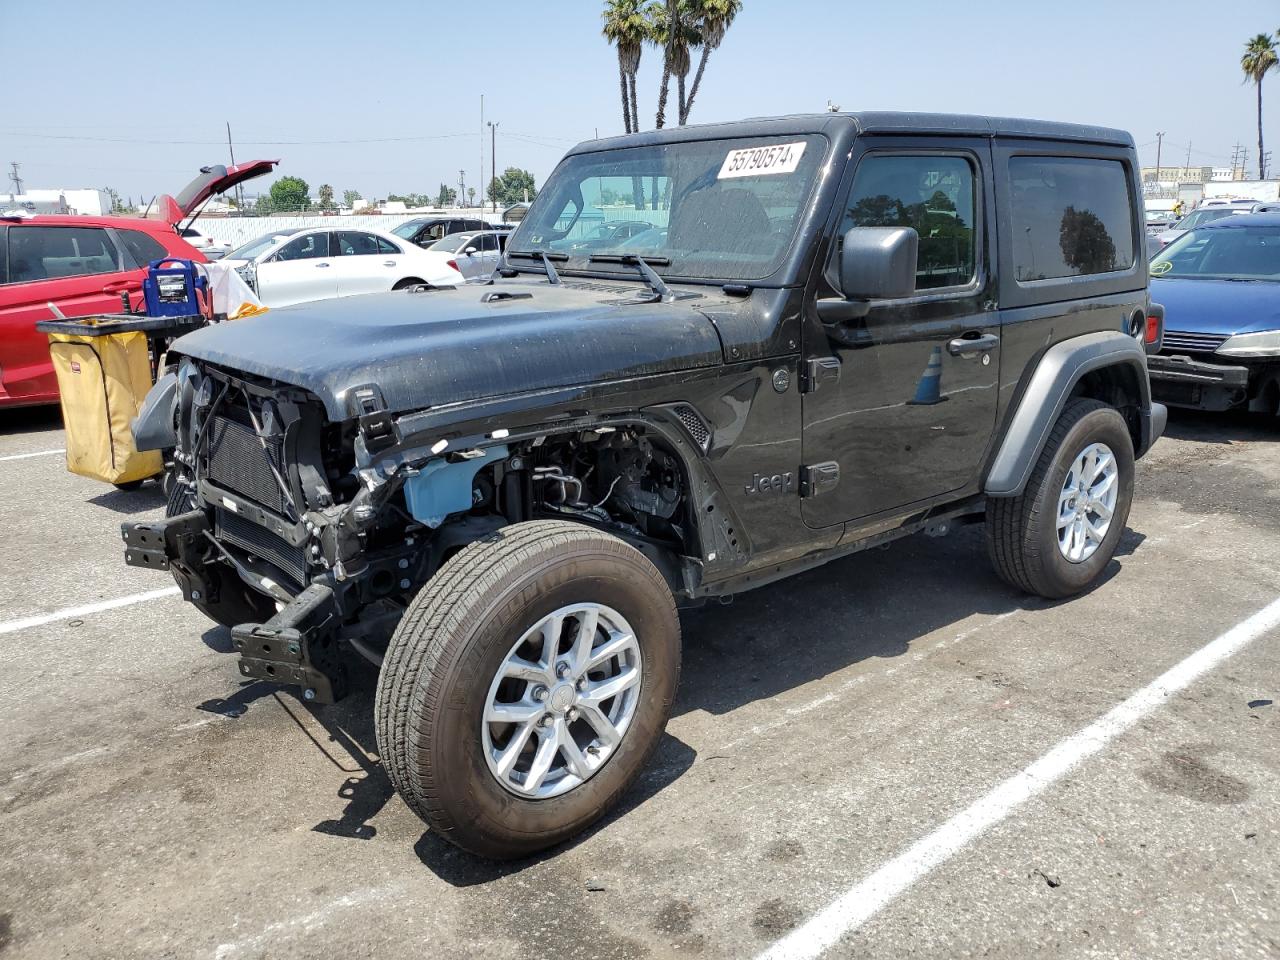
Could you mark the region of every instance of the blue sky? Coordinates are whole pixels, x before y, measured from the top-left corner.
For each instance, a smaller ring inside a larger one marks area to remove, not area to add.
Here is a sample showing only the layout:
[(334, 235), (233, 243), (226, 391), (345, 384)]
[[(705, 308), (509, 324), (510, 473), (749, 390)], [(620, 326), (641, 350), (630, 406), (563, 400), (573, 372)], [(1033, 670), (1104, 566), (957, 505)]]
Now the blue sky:
[[(226, 162), (224, 121), (231, 121), (239, 159), (282, 157), (280, 170), (308, 180), (374, 196), (456, 185), (459, 169), (476, 185), (481, 153), (480, 95), (485, 94), (486, 119), (498, 121), (497, 166), (525, 166), (542, 182), (566, 148), (581, 139), (622, 132), (616, 57), (600, 36), (599, 0), (556, 0), (550, 3), (308, 2), (208, 3), (0, 0), (0, 37), (4, 38), (6, 83), (0, 107), (0, 164), (19, 160), (27, 186), (112, 186), (127, 196), (176, 191), (203, 163)], [(1249, 149), (1250, 170), (1256, 170), (1254, 100), (1237, 67), (1243, 43), (1251, 34), (1280, 30), (1280, 3), (1244, 0), (1207, 8), (1204, 3), (1076, 0), (1068, 4), (934, 2), (858, 3), (833, 0), (745, 0), (743, 11), (711, 62), (691, 120), (701, 122), (824, 109), (829, 98), (847, 109), (904, 109), (1001, 114), (1096, 123), (1130, 129), (1147, 164), (1155, 162), (1155, 131), (1166, 131), (1162, 162), (1204, 164), (1226, 165), (1237, 140)], [(661, 57), (647, 49), (638, 86), (643, 123), (652, 127)], [(1263, 85), (1270, 106), (1265, 130), (1280, 162), (1280, 72)]]

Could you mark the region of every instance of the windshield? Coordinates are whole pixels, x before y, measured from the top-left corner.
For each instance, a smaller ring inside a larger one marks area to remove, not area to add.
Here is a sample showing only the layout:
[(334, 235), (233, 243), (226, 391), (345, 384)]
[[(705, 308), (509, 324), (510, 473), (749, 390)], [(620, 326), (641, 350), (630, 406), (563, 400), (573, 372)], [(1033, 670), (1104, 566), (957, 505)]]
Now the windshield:
[(225, 260), (252, 260), (264, 253), (278, 241), (299, 232), (300, 228), (298, 229), (279, 231), (263, 235), (237, 248), (226, 255)]
[(1185, 217), (1175, 225), (1175, 229), (1190, 230), (1218, 219), (1242, 212), (1232, 208), (1224, 208), (1220, 207), (1197, 210)]
[(472, 239), (473, 235), (469, 234), (452, 234), (433, 243), (427, 249), (435, 252), (454, 253), (463, 248), (466, 243)]
[[(793, 238), (827, 150), (827, 141), (819, 135), (790, 135), (633, 147), (569, 156), (558, 167), (509, 241), (510, 251), (563, 254), (572, 269), (599, 269), (604, 265), (588, 263), (591, 257), (639, 254), (670, 262), (655, 265), (663, 276), (742, 280), (766, 278), (778, 268)], [(518, 258), (511, 266), (525, 266)]]
[(1158, 254), (1149, 265), (1152, 277), (1254, 280), (1280, 281), (1280, 226), (1233, 226), (1193, 231), (1178, 238)]
[(419, 230), (425, 221), (421, 220), (413, 220), (400, 224), (390, 231), (395, 235), (405, 239), (411, 239), (415, 233)]

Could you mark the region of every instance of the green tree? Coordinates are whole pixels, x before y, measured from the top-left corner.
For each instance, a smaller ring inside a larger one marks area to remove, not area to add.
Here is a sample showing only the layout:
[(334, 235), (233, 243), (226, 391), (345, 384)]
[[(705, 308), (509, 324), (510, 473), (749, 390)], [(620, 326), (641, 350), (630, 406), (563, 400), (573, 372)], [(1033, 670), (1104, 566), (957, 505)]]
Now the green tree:
[(648, 35), (648, 25), (640, 0), (606, 0), (603, 16), (603, 36), (618, 49), (619, 74), (625, 133), (639, 131), (639, 121), (635, 81), (645, 41)]
[(536, 197), (537, 191), (533, 175), (525, 170), (509, 166), (500, 177), (491, 180), (487, 192), (488, 199), (506, 205), (523, 202), (526, 198), (531, 201)]
[(699, 89), (710, 53), (719, 47), (729, 27), (742, 8), (742, 0), (692, 0), (693, 12), (698, 24), (698, 31), (701, 36), (701, 53), (697, 70), (690, 90), (680, 106), (679, 124), (685, 125)]
[(285, 176), (276, 181), (271, 185), (269, 193), (270, 211), (275, 212), (296, 212), (310, 207), (309, 186), (302, 178), (291, 176)]
[(362, 199), (360, 192), (355, 190), (345, 190), (343, 196), (344, 206), (350, 208), (354, 209), (356, 203)]
[(436, 199), (436, 205), (442, 207), (448, 207), (454, 205), (457, 199), (457, 190), (441, 183), (439, 189)]
[(467, 190), (470, 205), (475, 206), (476, 187), (468, 187)]
[(1245, 82), (1251, 81), (1255, 84), (1257, 100), (1258, 155), (1259, 179), (1265, 179), (1265, 157), (1263, 149), (1263, 127), (1262, 82), (1266, 74), (1276, 66), (1278, 61), (1275, 40), (1270, 34), (1260, 33), (1247, 42), (1240, 63), (1241, 68), (1245, 75)]
[(318, 201), (319, 205), (322, 209), (329, 210), (334, 209), (335, 205), (334, 190), (332, 186), (326, 183), (321, 185), (318, 189)]
[(109, 213), (113, 214), (122, 214), (132, 209), (132, 203), (127, 208), (117, 191), (110, 187), (103, 188), (109, 197), (110, 205)]

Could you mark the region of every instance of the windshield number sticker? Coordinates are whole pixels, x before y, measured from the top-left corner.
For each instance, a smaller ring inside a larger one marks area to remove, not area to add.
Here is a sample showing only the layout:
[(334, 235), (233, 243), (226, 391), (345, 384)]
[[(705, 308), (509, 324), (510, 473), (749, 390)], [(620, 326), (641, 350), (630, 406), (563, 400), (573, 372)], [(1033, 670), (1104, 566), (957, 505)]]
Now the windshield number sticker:
[(795, 172), (807, 144), (802, 141), (798, 142), (733, 150), (728, 153), (718, 174), (717, 179), (726, 179), (753, 176), (788, 174)]

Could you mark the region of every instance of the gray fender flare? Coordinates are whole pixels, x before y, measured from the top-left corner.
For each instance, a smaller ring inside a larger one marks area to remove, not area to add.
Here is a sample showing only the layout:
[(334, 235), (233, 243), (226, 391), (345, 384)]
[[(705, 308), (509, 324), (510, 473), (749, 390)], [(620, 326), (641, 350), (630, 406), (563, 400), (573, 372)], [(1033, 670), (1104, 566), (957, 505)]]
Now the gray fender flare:
[(1046, 351), (1031, 377), (990, 467), (984, 487), (986, 495), (994, 497), (1012, 497), (1021, 493), (1068, 398), (1079, 380), (1090, 371), (1116, 365), (1132, 366), (1140, 391), (1139, 403), (1142, 431), (1135, 455), (1142, 456), (1163, 430), (1165, 410), (1162, 405), (1152, 404), (1144, 346), (1131, 336), (1118, 331), (1101, 331), (1058, 342)]
[(131, 427), (136, 448), (140, 451), (172, 449), (178, 444), (174, 421), (174, 407), (178, 384), (178, 374), (172, 371), (161, 376), (147, 394)]

